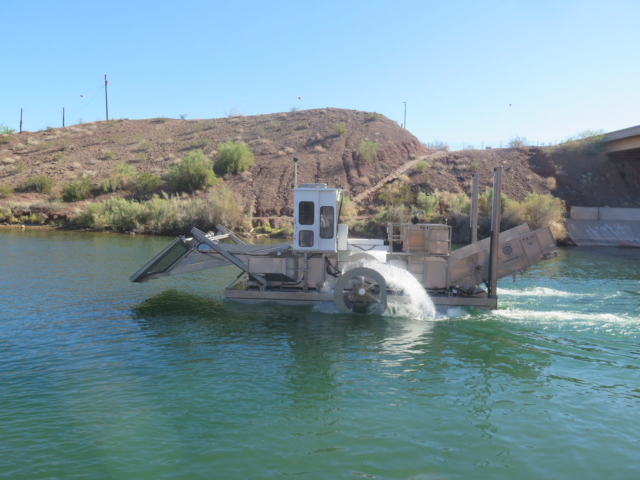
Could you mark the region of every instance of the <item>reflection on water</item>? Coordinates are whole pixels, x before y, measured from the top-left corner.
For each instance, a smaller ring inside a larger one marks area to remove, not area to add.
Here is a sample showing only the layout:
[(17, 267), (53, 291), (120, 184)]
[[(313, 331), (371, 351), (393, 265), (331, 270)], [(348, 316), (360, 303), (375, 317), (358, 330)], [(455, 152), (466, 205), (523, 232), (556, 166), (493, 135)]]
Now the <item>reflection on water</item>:
[(4, 391), (0, 399), (0, 474), (12, 478), (263, 478), (281, 475), (305, 475), (309, 478), (371, 477), (384, 478), (633, 478), (637, 465), (640, 348), (637, 256), (574, 248), (532, 270), (517, 283), (500, 282), (501, 308), (496, 313), (458, 308), (440, 312), (433, 320), (327, 314), (313, 308), (243, 305), (224, 300), (220, 292), (237, 273), (231, 267), (214, 276), (208, 271), (134, 286), (126, 277), (165, 243), (166, 239), (85, 234), (0, 233), (6, 257), (0, 263), (0, 379)]

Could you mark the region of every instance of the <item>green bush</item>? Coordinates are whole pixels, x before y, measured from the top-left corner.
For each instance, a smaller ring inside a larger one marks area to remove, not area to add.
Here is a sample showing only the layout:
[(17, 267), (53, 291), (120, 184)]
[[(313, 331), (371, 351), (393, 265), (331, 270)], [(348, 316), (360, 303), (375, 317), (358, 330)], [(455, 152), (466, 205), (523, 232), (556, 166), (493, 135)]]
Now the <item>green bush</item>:
[(439, 214), (439, 205), (440, 201), (439, 197), (437, 193), (427, 195), (427, 194), (423, 192), (419, 192), (416, 203), (419, 210), (423, 212), (424, 217), (430, 220)]
[(79, 176), (76, 180), (65, 185), (62, 191), (62, 199), (66, 202), (75, 202), (83, 200), (87, 198), (91, 195), (91, 189), (92, 185), (90, 179), (86, 177)]
[(162, 179), (156, 175), (146, 172), (142, 172), (144, 173), (139, 174), (136, 180), (136, 190), (143, 192), (148, 192), (156, 190), (160, 188), (163, 184)]
[(10, 128), (5, 125), (1, 123), (0, 124), (0, 135), (4, 135), (11, 134), (15, 132), (15, 129)]
[(232, 141), (228, 141), (218, 144), (217, 162), (216, 167), (220, 172), (227, 174), (230, 173), (236, 173), (244, 171), (255, 165), (254, 154), (245, 143), (237, 143)]
[(374, 159), (377, 153), (378, 146), (378, 142), (372, 141), (362, 140), (359, 145), (359, 157), (365, 161), (365, 162), (369, 163), (373, 162)]
[(386, 205), (388, 206), (393, 205), (407, 205), (413, 203), (413, 195), (410, 184), (398, 179), (383, 186), (378, 193), (378, 199)]
[(375, 122), (380, 120), (380, 114), (373, 112), (374, 113), (367, 114), (365, 118), (365, 121), (370, 122)]
[(414, 166), (415, 170), (422, 172), (426, 171), (429, 167), (429, 163), (421, 160), (422, 161), (417, 161)]
[(210, 142), (208, 139), (204, 138), (202, 139), (195, 139), (190, 142), (190, 148), (193, 149), (203, 149), (207, 146), (208, 146)]
[(171, 187), (177, 191), (184, 192), (192, 192), (198, 190), (202, 190), (216, 183), (216, 177), (213, 171), (213, 162), (205, 156), (201, 150), (195, 150), (187, 152), (181, 161), (170, 169), (168, 173), (168, 182)]
[(54, 184), (54, 180), (44, 175), (36, 175), (28, 178), (21, 186), (23, 190), (28, 191), (34, 191), (41, 194), (51, 194)]
[[(479, 195), (478, 204), (478, 210), (481, 215), (491, 216), (493, 197), (493, 188), (487, 188), (483, 193)], [(506, 194), (502, 193), (501, 196), (501, 212), (504, 212), (511, 201)]]
[(471, 201), (469, 196), (464, 193), (457, 194), (452, 194), (448, 199), (449, 204), (447, 209), (447, 213), (451, 215), (469, 215), (471, 207)]
[(347, 128), (345, 123), (343, 122), (338, 123), (334, 124), (334, 128), (338, 135), (343, 135), (347, 133)]
[(12, 212), (10, 207), (4, 207), (0, 206), (0, 221), (5, 221), (9, 222), (12, 217)]
[(6, 198), (10, 196), (14, 193), (14, 191), (10, 186), (6, 185), (0, 185), (0, 198)]
[(110, 171), (110, 176), (102, 182), (102, 190), (105, 192), (114, 192), (120, 190), (124, 190), (132, 186), (136, 178), (137, 174), (136, 168), (121, 161), (112, 167)]
[(243, 223), (243, 211), (241, 199), (225, 185), (221, 184), (212, 189), (207, 198), (186, 198), (178, 196), (163, 198), (155, 195), (149, 200), (142, 202), (115, 197), (102, 202), (86, 204), (80, 212), (73, 220), (74, 224), (82, 228), (125, 230), (139, 229), (143, 231), (160, 234), (170, 234), (186, 232), (194, 226), (202, 230), (210, 230), (220, 223), (232, 229)]

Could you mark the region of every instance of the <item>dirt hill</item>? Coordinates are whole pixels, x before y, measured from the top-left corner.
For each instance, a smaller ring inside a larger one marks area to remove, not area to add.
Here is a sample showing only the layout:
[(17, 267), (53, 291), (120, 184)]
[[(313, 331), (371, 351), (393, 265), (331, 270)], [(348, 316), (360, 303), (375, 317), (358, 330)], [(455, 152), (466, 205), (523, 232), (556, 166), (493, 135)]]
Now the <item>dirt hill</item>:
[[(229, 140), (245, 142), (256, 155), (256, 164), (250, 171), (224, 177), (224, 181), (244, 198), (247, 206), (252, 205), (255, 217), (292, 215), (293, 156), (299, 158), (299, 182), (325, 182), (333, 186), (342, 185), (352, 199), (409, 162), (434, 153), (423, 146), (413, 135), (382, 115), (360, 111), (327, 108), (321, 109), (245, 117), (241, 116), (208, 120), (182, 120), (161, 118), (145, 120), (112, 120), (0, 137), (0, 186), (9, 185), (17, 192), (0, 203), (30, 202), (47, 196), (20, 191), (20, 187), (27, 178), (34, 175), (46, 175), (55, 181), (54, 195), (59, 194), (63, 185), (81, 174), (90, 177), (97, 188), (117, 162), (123, 161), (136, 167), (139, 172), (149, 172), (161, 176), (189, 150), (198, 148), (214, 160), (218, 143)], [(632, 166), (616, 165), (601, 158), (586, 159), (578, 155), (550, 156), (538, 147), (521, 149), (471, 150), (447, 153), (428, 160), (427, 174), (414, 167), (404, 172), (415, 186), (427, 191), (469, 192), (469, 179), (474, 172), (480, 173), (481, 191), (491, 185), (493, 167), (504, 166), (504, 191), (512, 198), (521, 200), (530, 192), (552, 193), (575, 205), (636, 206), (640, 200), (638, 193), (638, 172)], [(369, 163), (363, 159), (360, 150), (362, 141), (378, 143), (377, 153)], [(96, 188), (98, 199), (105, 198)], [(71, 211), (74, 205), (65, 205)]]

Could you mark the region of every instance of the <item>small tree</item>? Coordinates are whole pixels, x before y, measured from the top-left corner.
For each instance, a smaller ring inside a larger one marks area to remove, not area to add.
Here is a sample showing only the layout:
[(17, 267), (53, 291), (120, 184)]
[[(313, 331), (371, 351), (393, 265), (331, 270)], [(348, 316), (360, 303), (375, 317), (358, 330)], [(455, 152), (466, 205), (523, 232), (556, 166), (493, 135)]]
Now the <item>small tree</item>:
[(181, 161), (170, 169), (168, 173), (168, 182), (176, 191), (191, 192), (204, 189), (215, 184), (217, 180), (213, 168), (213, 162), (205, 156), (201, 150), (195, 150), (187, 152)]
[(246, 144), (230, 141), (229, 141), (218, 144), (217, 162), (216, 169), (222, 173), (237, 173), (247, 170), (255, 165), (254, 154)]
[(517, 136), (510, 139), (508, 145), (509, 148), (521, 148), (526, 147), (528, 143), (526, 137), (521, 137)]

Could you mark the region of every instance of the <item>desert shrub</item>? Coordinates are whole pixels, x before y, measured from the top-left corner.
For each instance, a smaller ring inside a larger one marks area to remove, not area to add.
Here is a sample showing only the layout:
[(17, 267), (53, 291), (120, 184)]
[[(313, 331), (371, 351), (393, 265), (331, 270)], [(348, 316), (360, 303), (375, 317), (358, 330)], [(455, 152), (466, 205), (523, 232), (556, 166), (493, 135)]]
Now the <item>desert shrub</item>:
[(522, 203), (522, 209), (523, 220), (533, 229), (540, 228), (554, 223), (561, 222), (566, 209), (564, 202), (560, 199), (549, 194), (530, 193)]
[(161, 178), (156, 175), (146, 172), (142, 172), (136, 179), (135, 185), (137, 190), (141, 192), (148, 192), (153, 191), (158, 189), (162, 186), (163, 182)]
[(395, 181), (385, 185), (378, 191), (378, 199), (387, 206), (401, 205), (412, 204), (413, 196), (411, 189), (411, 185), (396, 179)]
[(86, 177), (79, 176), (76, 180), (65, 185), (62, 191), (62, 199), (66, 202), (75, 202), (83, 200), (87, 198), (91, 195), (91, 189), (92, 185), (90, 179)]
[(417, 161), (414, 166), (415, 170), (422, 172), (426, 171), (429, 167), (429, 163), (421, 160), (422, 161)]
[(373, 112), (374, 113), (367, 114), (365, 117), (365, 121), (370, 122), (375, 122), (380, 120), (380, 114)]
[(12, 212), (10, 207), (6, 207), (0, 206), (0, 221), (9, 221), (12, 217)]
[(0, 124), (0, 135), (6, 135), (11, 134), (15, 132), (15, 129), (10, 128), (5, 125), (1, 123)]
[(438, 210), (439, 208), (440, 200), (437, 193), (427, 194), (423, 192), (419, 192), (416, 203), (418, 209), (422, 211), (425, 218), (427, 218), (429, 221), (440, 214)]
[(73, 220), (74, 224), (81, 227), (99, 229), (129, 230), (136, 229), (161, 234), (168, 234), (185, 231), (195, 226), (202, 230), (212, 230), (218, 223), (234, 229), (243, 222), (243, 211), (241, 199), (223, 183), (212, 189), (207, 198), (188, 198), (177, 196), (163, 198), (155, 195), (149, 200), (141, 202), (114, 197), (102, 202), (87, 204)]
[(345, 123), (344, 122), (334, 123), (334, 129), (338, 135), (343, 135), (347, 133), (347, 128)]
[(54, 184), (54, 180), (44, 175), (38, 175), (29, 177), (21, 186), (23, 190), (28, 191), (34, 191), (41, 194), (51, 194)]
[(8, 144), (12, 142), (13, 138), (12, 136), (3, 134), (0, 134), (0, 144)]
[(201, 139), (195, 139), (190, 142), (190, 148), (195, 149), (203, 149), (207, 146), (208, 146), (210, 142), (209, 139), (203, 138)]
[(404, 223), (408, 221), (409, 217), (407, 209), (404, 205), (393, 205), (382, 208), (373, 218), (374, 222), (380, 227), (385, 227), (389, 223)]
[(186, 192), (192, 192), (196, 190), (201, 190), (215, 184), (217, 180), (213, 168), (213, 162), (205, 156), (201, 150), (194, 150), (185, 154), (181, 161), (170, 169), (168, 173), (168, 182), (171, 187), (177, 191)]
[(309, 128), (309, 124), (306, 122), (302, 122), (294, 129), (299, 130), (305, 130)]
[(112, 159), (114, 155), (113, 152), (112, 152), (108, 150), (103, 150), (102, 153), (102, 157), (104, 160), (108, 160)]
[(6, 198), (10, 196), (14, 193), (14, 191), (10, 186), (6, 185), (0, 185), (0, 198)]
[(134, 167), (121, 161), (112, 167), (110, 171), (110, 176), (102, 182), (102, 189), (106, 192), (114, 192), (120, 190), (124, 190), (132, 186), (136, 178), (137, 172)]
[(230, 141), (219, 143), (217, 150), (217, 161), (216, 168), (221, 172), (226, 174), (231, 173), (237, 173), (247, 170), (255, 165), (254, 154), (246, 144)]
[(373, 161), (377, 153), (378, 146), (378, 142), (365, 140), (362, 140), (359, 145), (359, 158), (363, 159), (365, 162), (370, 163)]
[(471, 201), (468, 195), (464, 193), (458, 193), (450, 196), (448, 200), (449, 205), (447, 211), (448, 214), (457, 215), (469, 215), (470, 213)]
[(273, 229), (271, 233), (271, 238), (292, 238), (294, 230), (292, 220), (284, 223), (281, 227), (277, 229)]
[(346, 217), (353, 217), (357, 216), (358, 212), (357, 208), (348, 196), (344, 196), (342, 200), (341, 210), (340, 211), (340, 215)]
[(511, 148), (519, 148), (526, 147), (528, 144), (526, 137), (521, 137), (518, 136), (511, 138), (508, 143), (508, 147)]
[(556, 178), (552, 177), (547, 177), (545, 178), (544, 179), (544, 184), (549, 190), (553, 190), (557, 187), (557, 183)]
[(147, 141), (143, 139), (139, 141), (138, 142), (137, 149), (140, 151), (147, 151), (151, 148), (151, 144)]
[(54, 154), (52, 158), (52, 161), (55, 162), (59, 161), (67, 159), (66, 158), (66, 157), (63, 153), (59, 152), (55, 154)]
[[(485, 215), (490, 216), (491, 214), (493, 198), (493, 188), (487, 188), (483, 193), (479, 195), (478, 204), (478, 210), (481, 215)], [(510, 202), (510, 200), (506, 194), (502, 193), (501, 196), (501, 212), (505, 211)]]
[(600, 153), (603, 151), (605, 144), (605, 137), (606, 133), (602, 130), (587, 130), (569, 137), (559, 144), (551, 149), (553, 151), (572, 151), (592, 155)]
[(430, 149), (445, 151), (449, 151), (449, 145), (439, 140), (433, 140), (435, 141), (424, 143), (423, 144), (424, 146)]

